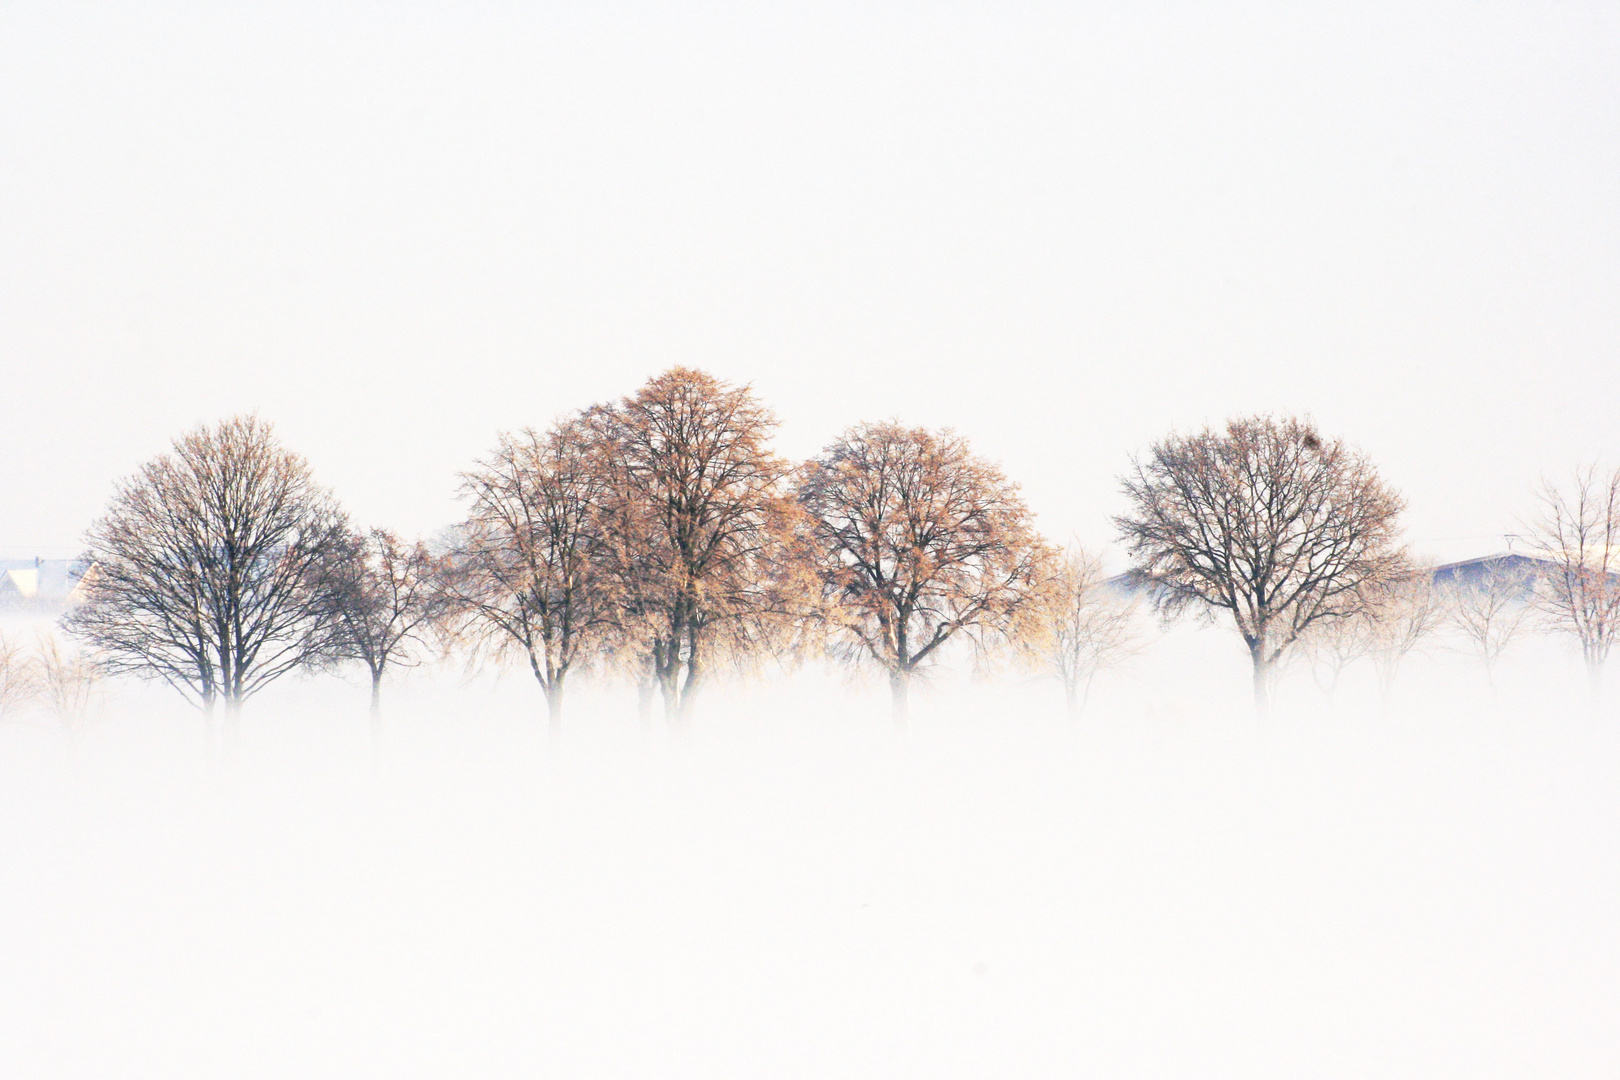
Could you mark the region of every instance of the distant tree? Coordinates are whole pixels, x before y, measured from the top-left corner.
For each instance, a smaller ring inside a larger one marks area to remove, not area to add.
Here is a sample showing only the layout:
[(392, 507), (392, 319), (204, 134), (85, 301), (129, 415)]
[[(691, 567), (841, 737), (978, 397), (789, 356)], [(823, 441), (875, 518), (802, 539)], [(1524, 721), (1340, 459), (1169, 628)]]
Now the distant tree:
[(1140, 571), (1159, 585), (1155, 600), (1167, 616), (1193, 606), (1210, 614), (1228, 612), (1251, 655), (1256, 710), (1269, 713), (1274, 670), (1302, 634), (1319, 621), (1352, 617), (1368, 609), (1372, 589), (1399, 572), (1405, 561), (1396, 543), (1396, 523), (1404, 501), (1380, 480), (1370, 462), (1338, 440), (1325, 440), (1309, 420), (1260, 416), (1233, 420), (1224, 429), (1162, 439), (1121, 480), (1131, 511), (1114, 519)]
[(979, 638), (1007, 633), (1020, 613), (1037, 602), (1044, 566), (1052, 554), (1033, 529), (1017, 488), (999, 469), (973, 454), (965, 440), (952, 432), (907, 428), (892, 421), (854, 425), (804, 468), (797, 497), (810, 516), (833, 645), (844, 657), (871, 660), (888, 674), (895, 720), (907, 718), (909, 682), (955, 636)]
[(1528, 527), (1530, 541), (1551, 564), (1544, 574), (1537, 600), (1553, 626), (1579, 639), (1593, 694), (1600, 690), (1603, 665), (1620, 632), (1620, 468), (1604, 476), (1594, 465), (1577, 470), (1568, 487), (1544, 481), (1538, 493), (1539, 511)]
[(36, 666), (21, 643), (0, 632), (0, 718), (31, 700), (39, 693)]
[(609, 473), (600, 460), (601, 447), (579, 418), (568, 418), (542, 433), (530, 429), (501, 437), (497, 450), (462, 477), (462, 491), (471, 508), (448, 560), (445, 578), (448, 599), (467, 642), (498, 655), (518, 654), (526, 661), (544, 694), (553, 738), (559, 733), (567, 678), (600, 642), (616, 602), (615, 583), (604, 571), (599, 515), (612, 496)]
[(703, 372), (677, 366), (650, 380), (636, 394), (592, 411), (591, 422), (601, 439), (610, 480), (607, 536), (624, 632), (621, 644), (639, 657), (662, 692), (666, 718), (687, 721), (709, 671), (759, 648), (793, 621), (806, 600), (794, 561), (797, 509), (783, 489), (791, 468), (768, 449), (778, 421), (748, 387), (731, 385)]
[(81, 650), (65, 647), (54, 634), (42, 633), (37, 638), (35, 665), (38, 691), (56, 717), (72, 730), (87, 716), (100, 675), (97, 664)]
[(1034, 606), (1025, 642), (1035, 659), (1062, 684), (1068, 716), (1077, 717), (1085, 705), (1093, 679), (1100, 670), (1123, 662), (1141, 651), (1142, 645), (1134, 598), (1117, 593), (1103, 577), (1101, 559), (1073, 546), (1052, 561), (1038, 604)]
[(388, 670), (416, 664), (446, 606), (439, 564), (423, 542), (408, 545), (391, 531), (375, 528), (365, 532), (346, 533), (331, 566), (331, 592), (339, 631), (335, 645), (340, 655), (364, 664), (370, 677), (370, 711), (374, 732), (381, 716), (380, 686)]
[(1344, 671), (1358, 661), (1370, 655), (1376, 647), (1374, 618), (1370, 608), (1355, 614), (1330, 620), (1319, 620), (1302, 633), (1298, 643), (1310, 665), (1313, 680), (1328, 698), (1330, 703), (1335, 703)]
[(1499, 659), (1524, 626), (1533, 609), (1532, 602), (1536, 585), (1536, 574), (1529, 566), (1503, 558), (1485, 563), (1478, 572), (1465, 576), (1454, 576), (1437, 586), (1443, 598), (1446, 623), (1464, 639), (1466, 649), (1479, 658), (1485, 669), (1488, 684), (1494, 694), (1496, 687), (1494, 675)]
[(62, 620), (66, 629), (96, 650), (104, 670), (163, 679), (202, 707), (211, 727), (215, 704), (223, 702), (228, 730), (234, 734), (243, 701), (287, 672), (330, 663), (335, 658), (337, 630), (325, 576), (345, 532), (345, 519), (328, 492), (314, 483), (304, 458), (281, 447), (269, 424), (251, 415), (191, 431), (117, 487), (106, 515), (89, 529), (85, 559), (97, 569), (85, 578), (83, 602)]
[(1444, 623), (1446, 615), (1442, 596), (1434, 587), (1432, 569), (1415, 566), (1406, 572), (1388, 579), (1374, 594), (1370, 628), (1372, 639), (1371, 653), (1377, 673), (1381, 701), (1386, 707), (1392, 698), (1396, 678), (1402, 662)]

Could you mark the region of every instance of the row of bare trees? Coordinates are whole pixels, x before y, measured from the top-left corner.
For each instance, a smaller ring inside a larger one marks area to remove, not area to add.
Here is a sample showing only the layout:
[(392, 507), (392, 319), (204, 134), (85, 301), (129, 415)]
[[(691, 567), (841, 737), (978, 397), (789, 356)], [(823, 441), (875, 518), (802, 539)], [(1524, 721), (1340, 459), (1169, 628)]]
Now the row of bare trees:
[[(358, 661), (369, 672), (374, 719), (387, 672), (456, 647), (472, 660), (515, 660), (530, 668), (556, 730), (571, 676), (592, 668), (636, 681), (644, 719), (659, 696), (670, 722), (689, 720), (701, 689), (716, 673), (813, 653), (876, 668), (887, 677), (896, 718), (905, 717), (912, 680), (949, 650), (1014, 651), (1051, 671), (1077, 710), (1096, 672), (1141, 647), (1132, 606), (1146, 595), (1167, 618), (1188, 610), (1232, 619), (1250, 653), (1257, 707), (1267, 710), (1278, 666), (1300, 647), (1338, 669), (1365, 654), (1376, 657), (1384, 684), (1434, 621), (1424, 598), (1429, 578), (1399, 544), (1400, 500), (1362, 455), (1301, 419), (1254, 417), (1155, 444), (1121, 481), (1129, 509), (1115, 520), (1136, 564), (1128, 580), (1104, 580), (1095, 558), (1057, 548), (1037, 534), (1017, 486), (955, 434), (884, 422), (853, 425), (807, 463), (791, 464), (770, 450), (777, 418), (750, 390), (692, 369), (671, 368), (626, 397), (562, 417), (546, 429), (508, 433), (461, 478), (467, 517), (432, 545), (353, 526), (301, 457), (280, 446), (268, 424), (250, 415), (191, 432), (118, 486), (107, 513), (87, 534), (85, 601), (64, 620), (106, 671), (162, 678), (233, 728), (244, 699), (288, 672)], [(1615, 634), (1616, 489), (1586, 473), (1572, 503), (1550, 488), (1546, 548), (1565, 559), (1536, 595), (1568, 612), (1595, 676)]]
[(638, 682), (644, 716), (658, 695), (671, 722), (685, 721), (713, 673), (820, 650), (853, 663), (874, 664), (887, 675), (897, 716), (905, 715), (912, 678), (954, 643), (982, 649), (1039, 633), (1034, 611), (1062, 578), (1057, 552), (1034, 531), (1016, 486), (954, 434), (879, 423), (853, 426), (810, 462), (795, 466), (770, 451), (777, 420), (749, 389), (678, 367), (654, 378), (632, 395), (564, 417), (548, 428), (508, 434), (462, 478), (468, 516), (436, 546), (353, 528), (302, 458), (280, 446), (268, 424), (250, 415), (193, 431), (118, 486), (107, 514), (88, 532), (85, 601), (64, 619), (67, 629), (92, 646), (106, 671), (161, 678), (234, 728), (243, 700), (288, 672), (358, 660), (370, 674), (374, 717), (386, 673), (432, 652), (460, 646), (472, 658), (518, 659), (530, 668), (557, 724), (571, 674), (592, 667), (624, 673)]
[(1386, 694), (1404, 657), (1443, 621), (1461, 633), (1482, 656), (1489, 676), (1508, 641), (1531, 612), (1579, 639), (1594, 692), (1620, 627), (1620, 469), (1604, 477), (1594, 467), (1578, 471), (1571, 485), (1543, 484), (1537, 514), (1527, 526), (1533, 558), (1484, 561), (1470, 576), (1452, 578), (1437, 593), (1433, 570), (1417, 565), (1399, 540), (1400, 496), (1384, 484), (1366, 458), (1339, 440), (1325, 439), (1307, 419), (1248, 417), (1191, 435), (1171, 435), (1135, 461), (1121, 484), (1131, 508), (1115, 522), (1162, 614), (1189, 611), (1230, 618), (1250, 653), (1257, 710), (1269, 711), (1275, 675), (1294, 650), (1305, 647), (1333, 685), (1347, 664), (1371, 654)]
[(1319, 687), (1332, 698), (1344, 669), (1366, 657), (1376, 665), (1381, 696), (1387, 703), (1402, 659), (1430, 640), (1449, 633), (1448, 648), (1471, 655), (1481, 663), (1489, 687), (1495, 692), (1497, 666), (1510, 645), (1530, 630), (1574, 636), (1579, 641), (1593, 692), (1599, 690), (1602, 666), (1611, 645), (1614, 610), (1620, 602), (1620, 582), (1599, 576), (1573, 560), (1503, 555), (1450, 569), (1437, 579), (1430, 567), (1422, 567), (1392, 583), (1363, 611), (1352, 617), (1322, 624), (1300, 640)]
[(462, 632), (480, 647), (525, 656), (557, 719), (567, 676), (580, 663), (606, 662), (638, 680), (644, 715), (658, 693), (670, 720), (685, 720), (710, 673), (820, 648), (843, 660), (876, 665), (888, 678), (897, 718), (906, 715), (910, 680), (948, 644), (960, 638), (981, 645), (1011, 636), (1021, 612), (1038, 602), (1053, 553), (1034, 531), (1015, 485), (955, 435), (884, 423), (855, 425), (810, 462), (796, 468), (768, 449), (777, 420), (746, 387), (730, 386), (702, 372), (678, 368), (657, 376), (632, 396), (567, 417), (548, 430), (508, 437), (463, 480), (472, 511), (453, 545), (445, 578)]
[(1536, 584), (1540, 609), (1556, 628), (1577, 637), (1593, 691), (1598, 690), (1605, 661), (1620, 635), (1620, 467), (1604, 475), (1594, 465), (1578, 470), (1566, 486), (1544, 481), (1538, 494), (1538, 512), (1529, 524), (1529, 542), (1547, 563)]

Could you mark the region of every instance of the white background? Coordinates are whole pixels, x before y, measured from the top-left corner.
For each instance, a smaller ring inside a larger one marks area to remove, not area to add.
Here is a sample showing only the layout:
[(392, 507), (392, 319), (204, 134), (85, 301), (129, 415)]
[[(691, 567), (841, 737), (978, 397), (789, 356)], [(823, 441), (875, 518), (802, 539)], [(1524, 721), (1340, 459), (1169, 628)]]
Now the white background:
[(1023, 484), (1048, 533), (1107, 545), (1127, 457), (1167, 433), (1254, 411), (1302, 411), (1366, 451), (1410, 502), (1409, 535), (1429, 554), (1460, 558), (1501, 548), (1539, 476), (1613, 456), (1620, 365), (1620, 18), (1611, 4), (1176, 5), (970, 4), (154, 5), (9, 4), (0, 10), (0, 507), (0, 556), (70, 555), (117, 479), (191, 425), (258, 408), (364, 523), (427, 533), (455, 519), (454, 478), (504, 430), (625, 393), (674, 362), (753, 384), (782, 417), (781, 452), (807, 457), (853, 421), (888, 417), (958, 428)]

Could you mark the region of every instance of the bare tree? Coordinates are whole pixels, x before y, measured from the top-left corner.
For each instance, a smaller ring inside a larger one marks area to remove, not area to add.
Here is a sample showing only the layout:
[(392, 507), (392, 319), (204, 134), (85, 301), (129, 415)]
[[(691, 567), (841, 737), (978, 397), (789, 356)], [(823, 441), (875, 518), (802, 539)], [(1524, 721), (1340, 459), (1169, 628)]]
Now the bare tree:
[(386, 529), (372, 529), (367, 532), (346, 534), (331, 570), (331, 591), (339, 633), (336, 646), (341, 655), (364, 664), (370, 677), (370, 713), (374, 734), (381, 717), (380, 690), (384, 675), (392, 668), (414, 666), (446, 606), (439, 564), (423, 542), (407, 545)]
[(40, 691), (36, 665), (21, 643), (0, 632), (0, 717), (32, 700)]
[(1375, 594), (1370, 628), (1372, 637), (1371, 653), (1377, 673), (1381, 701), (1386, 707), (1391, 700), (1398, 671), (1405, 658), (1442, 625), (1446, 616), (1443, 598), (1435, 588), (1432, 569), (1414, 566), (1407, 572), (1389, 579)]
[(1256, 710), (1269, 713), (1274, 670), (1300, 636), (1318, 621), (1351, 617), (1367, 609), (1371, 588), (1399, 571), (1404, 559), (1396, 543), (1396, 520), (1405, 503), (1380, 480), (1368, 461), (1339, 440), (1324, 440), (1309, 419), (1260, 417), (1232, 420), (1222, 432), (1209, 429), (1191, 436), (1173, 435), (1152, 446), (1146, 460), (1136, 459), (1121, 484), (1132, 510), (1115, 520), (1141, 572), (1157, 583), (1156, 602), (1168, 617), (1193, 605), (1210, 614), (1223, 610), (1230, 615), (1251, 655)]
[(797, 508), (783, 490), (791, 469), (768, 449), (777, 419), (747, 388), (730, 385), (704, 372), (676, 367), (650, 380), (634, 395), (591, 412), (591, 423), (602, 440), (612, 496), (605, 519), (623, 629), (620, 645), (636, 656), (662, 692), (666, 717), (677, 722), (690, 719), (697, 693), (712, 668), (751, 651), (792, 621), (805, 602), (794, 558)]
[(1464, 575), (1455, 574), (1437, 585), (1444, 599), (1446, 623), (1466, 641), (1466, 648), (1480, 659), (1486, 671), (1488, 686), (1495, 692), (1494, 672), (1501, 656), (1520, 631), (1531, 612), (1536, 580), (1535, 572), (1525, 563), (1508, 557), (1483, 561), (1474, 571)]
[(1328, 698), (1330, 705), (1336, 705), (1340, 683), (1345, 670), (1371, 653), (1375, 645), (1371, 611), (1363, 611), (1356, 614), (1337, 619), (1317, 621), (1299, 637), (1298, 644), (1309, 664), (1313, 681)]
[(462, 492), (472, 506), (449, 561), (446, 577), (451, 605), (461, 614), (465, 633), (478, 647), (499, 654), (517, 653), (527, 662), (545, 696), (552, 736), (559, 734), (567, 678), (605, 633), (615, 600), (614, 582), (604, 571), (598, 516), (610, 500), (609, 474), (600, 461), (601, 448), (587, 425), (572, 417), (541, 433), (530, 430), (502, 437), (496, 451), (463, 476)]
[(895, 720), (907, 718), (910, 679), (958, 634), (971, 638), (1006, 633), (1022, 609), (1035, 604), (1050, 550), (1035, 534), (1017, 488), (999, 469), (974, 455), (965, 440), (948, 430), (937, 433), (889, 422), (854, 425), (804, 468), (797, 495), (812, 519), (823, 595), (827, 602), (834, 645), (844, 657), (869, 659), (888, 674)]
[(117, 486), (107, 514), (89, 529), (86, 558), (97, 570), (86, 578), (84, 601), (63, 619), (64, 628), (94, 648), (105, 671), (160, 678), (201, 706), (211, 726), (216, 703), (224, 703), (228, 730), (234, 735), (243, 700), (286, 673), (333, 661), (336, 629), (325, 577), (344, 532), (344, 517), (327, 491), (314, 483), (305, 459), (281, 447), (269, 424), (252, 415), (193, 430), (175, 441), (172, 453), (159, 455)]
[[(671, 559), (665, 549), (668, 541), (662, 514), (648, 499), (631, 493), (624, 456), (617, 450), (617, 430), (622, 421), (612, 406), (597, 406), (586, 412), (593, 432), (604, 450), (602, 458), (610, 492), (599, 508), (601, 566), (605, 580), (611, 583), (612, 602), (608, 607), (607, 631), (600, 642), (597, 657), (607, 670), (636, 684), (639, 717), (644, 732), (651, 732), (654, 701), (661, 689), (660, 671), (667, 666), (668, 655)], [(674, 698), (664, 694), (666, 720), (675, 718), (679, 710), (679, 687)]]
[(1039, 602), (1031, 611), (1033, 625), (1025, 639), (1037, 661), (1063, 685), (1067, 712), (1072, 719), (1083, 709), (1096, 674), (1137, 654), (1143, 648), (1134, 599), (1117, 591), (1103, 577), (1101, 559), (1073, 546), (1053, 562)]
[(50, 707), (55, 716), (72, 730), (87, 716), (100, 674), (94, 662), (82, 650), (65, 648), (54, 634), (42, 633), (37, 638), (36, 672), (40, 695)]
[(1549, 564), (1537, 597), (1552, 626), (1574, 635), (1579, 639), (1593, 694), (1600, 692), (1603, 665), (1620, 632), (1620, 468), (1604, 476), (1595, 465), (1577, 470), (1568, 488), (1544, 480), (1538, 493), (1539, 512), (1528, 528), (1529, 538)]

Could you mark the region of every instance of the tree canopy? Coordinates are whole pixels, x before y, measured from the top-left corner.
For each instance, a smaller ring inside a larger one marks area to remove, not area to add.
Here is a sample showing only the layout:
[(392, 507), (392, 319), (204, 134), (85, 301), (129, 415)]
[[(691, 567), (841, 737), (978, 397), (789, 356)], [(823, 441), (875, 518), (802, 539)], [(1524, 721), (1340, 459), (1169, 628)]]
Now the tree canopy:
[(1309, 419), (1256, 416), (1232, 420), (1223, 429), (1166, 437), (1134, 461), (1120, 483), (1131, 509), (1114, 520), (1141, 574), (1152, 584), (1157, 602), (1167, 615), (1191, 606), (1228, 613), (1252, 656), (1256, 707), (1269, 710), (1271, 679), (1279, 662), (1305, 631), (1321, 621), (1357, 617), (1373, 602), (1372, 590), (1406, 565), (1396, 526), (1405, 502), (1381, 480), (1368, 460), (1339, 440), (1324, 439)]

